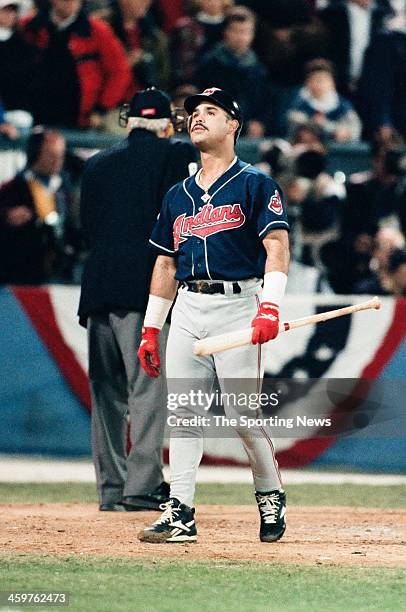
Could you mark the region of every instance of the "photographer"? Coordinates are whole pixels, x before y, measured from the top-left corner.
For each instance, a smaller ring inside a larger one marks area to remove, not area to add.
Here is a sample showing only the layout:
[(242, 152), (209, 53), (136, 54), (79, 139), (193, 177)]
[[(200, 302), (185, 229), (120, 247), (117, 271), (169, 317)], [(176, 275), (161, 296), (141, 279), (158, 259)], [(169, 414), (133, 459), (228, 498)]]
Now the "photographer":
[(401, 296), (402, 288), (402, 275), (403, 271), (402, 267), (404, 260), (400, 254), (404, 253), (405, 241), (404, 237), (400, 231), (394, 228), (387, 227), (380, 229), (374, 239), (374, 246), (372, 256), (369, 265), (369, 275), (355, 286), (353, 292), (359, 294), (390, 295), (394, 293)]
[(345, 217), (346, 232), (356, 237), (361, 234), (372, 236), (377, 232), (378, 228), (384, 226), (405, 227), (406, 189), (405, 179), (406, 175), (406, 150), (395, 143), (388, 145), (379, 141), (375, 141), (372, 146), (372, 172), (358, 173), (350, 176), (347, 187), (348, 201)]
[[(390, 145), (377, 141), (373, 145), (373, 159), (371, 171), (351, 175), (346, 186), (347, 190), (347, 201), (343, 211), (342, 236), (338, 242), (330, 244), (323, 249), (322, 258), (329, 271), (329, 282), (336, 293), (366, 292), (381, 293), (381, 284), (376, 278), (375, 260), (376, 244), (395, 236), (392, 248), (401, 247), (403, 238), (401, 229), (406, 230), (406, 214), (405, 153), (393, 139)], [(363, 283), (371, 281), (371, 276), (376, 280), (374, 284), (366, 286)]]
[(288, 202), (290, 220), (293, 224), (293, 234), (296, 239), (294, 249), (299, 260), (306, 265), (317, 267), (320, 271), (324, 271), (324, 265), (321, 260), (320, 251), (327, 244), (338, 239), (340, 235), (342, 214), (345, 197), (345, 190), (342, 184), (335, 181), (326, 171), (326, 152), (322, 150), (305, 149), (297, 155), (293, 165), (293, 175), (289, 181), (285, 190)]

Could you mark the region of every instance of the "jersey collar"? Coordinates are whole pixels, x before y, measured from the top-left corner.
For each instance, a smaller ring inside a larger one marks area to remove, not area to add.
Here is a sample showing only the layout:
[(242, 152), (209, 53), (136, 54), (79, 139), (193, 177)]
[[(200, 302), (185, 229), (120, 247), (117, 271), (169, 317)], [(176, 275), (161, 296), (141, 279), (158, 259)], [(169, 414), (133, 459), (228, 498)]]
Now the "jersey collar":
[(236, 157), (235, 157), (229, 167), (225, 171), (210, 187), (207, 192), (199, 185), (198, 180), (200, 172), (199, 170), (191, 179), (191, 187), (197, 196), (203, 199), (204, 194), (208, 194), (208, 196), (213, 197), (227, 183), (243, 171), (247, 167), (251, 164), (242, 162)]
[[(212, 189), (217, 183), (219, 181), (225, 176), (235, 164), (237, 161), (237, 156), (235, 156), (231, 163), (228, 167), (214, 182), (207, 191), (208, 192), (212, 191)], [(195, 181), (199, 189), (204, 192), (205, 191), (201, 185), (200, 184), (200, 177), (202, 169), (201, 167), (196, 174), (195, 177)]]

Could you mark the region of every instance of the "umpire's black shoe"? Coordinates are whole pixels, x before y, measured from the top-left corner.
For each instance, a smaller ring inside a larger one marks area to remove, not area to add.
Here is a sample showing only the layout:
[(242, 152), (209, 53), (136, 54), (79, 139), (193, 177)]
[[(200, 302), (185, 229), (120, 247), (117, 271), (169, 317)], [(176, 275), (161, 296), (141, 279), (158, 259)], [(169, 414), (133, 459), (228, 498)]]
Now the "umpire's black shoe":
[(284, 534), (286, 527), (285, 519), (286, 505), (286, 493), (282, 490), (274, 490), (267, 492), (256, 492), (255, 495), (260, 515), (260, 540), (263, 542), (274, 542), (280, 539)]
[(197, 532), (194, 517), (195, 509), (183, 504), (177, 498), (170, 498), (166, 504), (162, 504), (162, 510), (164, 510), (160, 518), (149, 527), (139, 532), (138, 539), (143, 542), (156, 543), (194, 542), (197, 538)]
[(125, 512), (126, 508), (120, 503), (104, 503), (106, 504), (101, 504), (99, 507), (99, 511), (114, 512)]
[(154, 491), (149, 494), (123, 497), (122, 502), (127, 511), (135, 510), (159, 510), (162, 504), (168, 502), (170, 493), (170, 487), (168, 483), (162, 482)]

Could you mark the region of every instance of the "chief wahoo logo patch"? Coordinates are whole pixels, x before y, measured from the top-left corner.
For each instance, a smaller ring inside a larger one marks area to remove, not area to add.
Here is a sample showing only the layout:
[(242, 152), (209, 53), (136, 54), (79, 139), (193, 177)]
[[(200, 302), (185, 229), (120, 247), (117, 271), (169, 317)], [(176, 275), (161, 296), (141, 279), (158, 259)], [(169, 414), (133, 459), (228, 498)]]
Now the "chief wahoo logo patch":
[(282, 202), (280, 194), (277, 189), (271, 197), (268, 206), (268, 208), (273, 212), (278, 215), (282, 215), (283, 209)]

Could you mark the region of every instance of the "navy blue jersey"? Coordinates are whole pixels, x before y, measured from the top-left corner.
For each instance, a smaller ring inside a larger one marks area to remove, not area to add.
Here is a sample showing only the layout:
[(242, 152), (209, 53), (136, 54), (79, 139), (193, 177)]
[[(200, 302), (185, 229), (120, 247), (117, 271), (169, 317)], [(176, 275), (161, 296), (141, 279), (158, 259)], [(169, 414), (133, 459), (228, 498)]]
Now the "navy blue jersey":
[(266, 254), (262, 242), (270, 230), (280, 228), (289, 229), (281, 189), (274, 180), (252, 166), (236, 159), (230, 168), (215, 181), (207, 192), (199, 186), (194, 175), (178, 183), (167, 192), (151, 237), (150, 242), (159, 253), (165, 255), (174, 255), (177, 259), (176, 280), (210, 279), (237, 280), (263, 276), (265, 259)]

